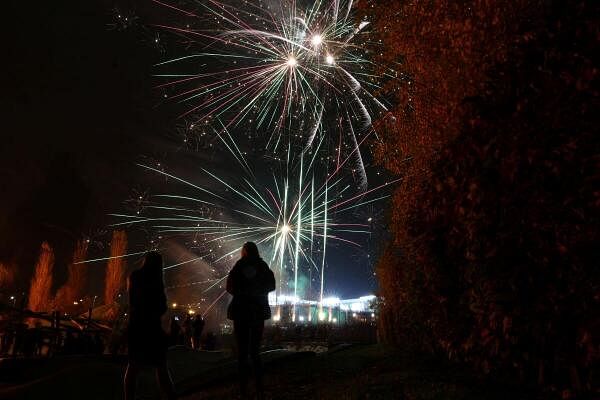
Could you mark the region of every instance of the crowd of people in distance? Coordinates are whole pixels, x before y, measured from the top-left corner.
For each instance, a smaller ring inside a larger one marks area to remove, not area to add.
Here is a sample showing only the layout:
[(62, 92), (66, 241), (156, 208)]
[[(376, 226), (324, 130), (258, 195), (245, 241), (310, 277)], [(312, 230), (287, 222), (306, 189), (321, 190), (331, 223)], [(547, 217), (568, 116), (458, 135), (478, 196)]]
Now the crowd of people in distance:
[[(57, 312), (52, 312), (52, 319), (43, 314), (33, 317), (21, 314), (14, 323), (8, 324), (8, 318), (0, 319), (0, 357), (47, 357), (57, 355), (78, 355), (91, 354), (128, 355), (128, 362), (124, 382), (125, 399), (135, 399), (137, 377), (141, 370), (148, 367), (155, 369), (158, 382), (162, 392), (169, 399), (177, 398), (167, 363), (167, 348), (175, 346), (183, 346), (196, 350), (217, 350), (219, 337), (210, 331), (203, 334), (206, 323), (202, 315), (189, 311), (185, 314), (169, 309), (163, 281), (163, 258), (158, 252), (148, 252), (145, 258), (143, 266), (131, 273), (128, 284), (129, 307), (122, 317), (113, 322), (111, 327), (97, 328), (91, 317), (78, 329), (68, 325), (67, 319), (61, 319)], [(267, 294), (275, 289), (275, 276), (260, 256), (256, 244), (248, 241), (242, 248), (241, 257), (229, 273), (227, 280), (227, 290), (232, 296), (227, 312), (227, 318), (233, 322), (232, 344), (238, 359), (240, 392), (242, 396), (246, 395), (250, 378), (254, 378), (257, 397), (263, 398), (262, 365), (260, 353), (265, 338), (268, 346), (309, 345), (329, 347), (338, 343), (370, 343), (376, 340), (375, 323), (367, 321), (336, 325), (332, 324), (277, 324), (265, 327), (265, 321), (272, 317)], [(168, 321), (168, 329), (163, 329), (164, 320)]]
[[(170, 324), (170, 330), (168, 338), (168, 342), (169, 346), (183, 345), (199, 351), (202, 347), (202, 334), (205, 324), (205, 322), (201, 315), (196, 315), (193, 319), (191, 315), (188, 315), (180, 324), (180, 318), (177, 316), (172, 316)], [(207, 332), (204, 348), (211, 342), (215, 343), (214, 340), (208, 340), (215, 335), (211, 332)]]
[[(128, 354), (126, 321), (117, 321), (114, 325), (112, 331), (93, 329), (78, 329), (70, 327), (42, 324), (47, 320), (20, 318), (14, 320), (0, 319), (0, 357), (20, 357), (24, 358), (45, 357), (50, 357), (58, 355), (96, 355), (109, 354), (113, 355)], [(210, 331), (203, 335), (205, 320), (199, 315), (193, 317), (188, 315), (181, 323), (178, 316), (173, 316), (171, 320), (170, 329), (167, 333), (167, 346), (184, 346), (197, 350), (216, 350), (218, 343), (217, 335)]]
[(0, 357), (23, 357), (28, 358), (58, 355), (97, 354), (103, 354), (105, 350), (106, 342), (103, 334), (99, 331), (69, 329), (61, 328), (44, 327), (39, 323), (32, 327), (25, 323), (17, 323), (3, 328), (0, 332)]
[(284, 345), (288, 343), (294, 343), (299, 346), (318, 343), (328, 346), (335, 345), (341, 343), (373, 343), (377, 342), (377, 328), (374, 322), (353, 321), (347, 324), (318, 324), (314, 325), (306, 324), (291, 324), (283, 325), (277, 324), (265, 329), (264, 336), (265, 342), (273, 346)]

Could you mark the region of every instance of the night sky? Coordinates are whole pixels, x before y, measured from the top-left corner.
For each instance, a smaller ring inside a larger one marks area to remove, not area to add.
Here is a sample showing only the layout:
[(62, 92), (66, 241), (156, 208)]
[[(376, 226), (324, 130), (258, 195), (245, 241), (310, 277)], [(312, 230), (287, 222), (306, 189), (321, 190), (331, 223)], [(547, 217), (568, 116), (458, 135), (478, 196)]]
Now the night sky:
[[(83, 235), (93, 240), (90, 256), (107, 256), (106, 244), (110, 236), (108, 213), (124, 211), (125, 201), (138, 191), (150, 190), (156, 182), (134, 165), (138, 161), (159, 160), (191, 179), (202, 180), (198, 172), (200, 166), (225, 174), (236, 174), (214, 155), (183, 148), (174, 134), (178, 121), (175, 107), (161, 103), (160, 93), (153, 89), (152, 65), (165, 57), (152, 40), (155, 31), (147, 27), (162, 15), (150, 2), (134, 7), (129, 4), (95, 1), (44, 2), (34, 5), (16, 1), (4, 8), (12, 37), (4, 43), (5, 76), (7, 82), (2, 98), (4, 115), (0, 165), (1, 182), (0, 261), (18, 264), (17, 283), (26, 288), (41, 241), (46, 240), (54, 247), (57, 257), (57, 285), (64, 279), (64, 266), (70, 256), (74, 242)], [(372, 243), (359, 250), (331, 246), (326, 280), (329, 293), (349, 297), (371, 294), (375, 285), (370, 264), (377, 251)], [(129, 29), (118, 29), (114, 18), (118, 11), (137, 17), (137, 25)], [(147, 238), (133, 232), (130, 236), (130, 251), (138, 251), (147, 245)], [(105, 264), (90, 264), (98, 281)], [(100, 290), (100, 283), (90, 290)]]

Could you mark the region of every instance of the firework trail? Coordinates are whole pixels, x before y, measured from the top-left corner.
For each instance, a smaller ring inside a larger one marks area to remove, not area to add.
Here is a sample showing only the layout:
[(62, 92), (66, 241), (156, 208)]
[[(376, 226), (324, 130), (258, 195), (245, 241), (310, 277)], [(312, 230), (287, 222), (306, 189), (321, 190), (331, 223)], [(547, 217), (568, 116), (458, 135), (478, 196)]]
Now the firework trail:
[(243, 2), (242, 6), (218, 1), (186, 2), (181, 6), (155, 1), (159, 5), (178, 12), (187, 23), (181, 26), (157, 25), (181, 38), (187, 49), (186, 55), (169, 59), (157, 64), (157, 77), (165, 81), (157, 86), (172, 100), (188, 105), (181, 117), (192, 118), (192, 126), (200, 129), (217, 121), (223, 121), (223, 129), (257, 130), (268, 133), (265, 148), (276, 152), (293, 140), (309, 151), (319, 136), (326, 136), (328, 147), (335, 147), (339, 158), (351, 152), (355, 168), (360, 170), (360, 187), (366, 189), (366, 174), (358, 146), (363, 136), (371, 130), (372, 115), (387, 111), (386, 107), (370, 93), (378, 89), (382, 76), (393, 76), (391, 69), (380, 76), (375, 75), (375, 66), (368, 59), (368, 49), (374, 46), (363, 31), (369, 25), (367, 21), (356, 23), (352, 10), (352, 1), (321, 1), (301, 3), (292, 0), (268, 4), (261, 2)]
[[(394, 182), (390, 182), (363, 193), (352, 192), (355, 187), (341, 172), (348, 159), (340, 160), (333, 173), (328, 173), (318, 159), (318, 151), (311, 156), (300, 155), (294, 162), (294, 151), (290, 149), (286, 158), (268, 168), (271, 177), (255, 173), (241, 151), (237, 151), (230, 135), (229, 140), (223, 139), (227, 149), (245, 174), (235, 179), (220, 176), (204, 168), (200, 169), (207, 183), (200, 185), (150, 165), (140, 164), (141, 168), (170, 180), (171, 184), (180, 188), (177, 192), (157, 194), (145, 201), (142, 209), (130, 214), (112, 214), (120, 220), (115, 226), (137, 227), (156, 232), (159, 238), (183, 240), (194, 251), (195, 256), (165, 267), (166, 271), (202, 260), (214, 266), (228, 266), (237, 255), (245, 241), (254, 241), (262, 247), (265, 257), (275, 269), (279, 283), (276, 295), (297, 299), (302, 294), (299, 282), (303, 274), (315, 272), (320, 276), (319, 299), (323, 299), (326, 249), (330, 242), (361, 246), (358, 242), (344, 235), (369, 235), (369, 224), (344, 222), (345, 214), (351, 213), (357, 208), (385, 198), (386, 194), (373, 198), (367, 197)], [(211, 283), (203, 292), (220, 287), (225, 274), (217, 268), (213, 277), (197, 283)]]
[[(370, 224), (351, 223), (347, 216), (388, 196), (381, 192), (390, 183), (369, 189), (361, 148), (373, 134), (372, 119), (387, 111), (386, 106), (373, 96), (382, 78), (394, 78), (393, 71), (373, 64), (368, 58), (374, 44), (368, 42), (367, 21), (355, 22), (352, 0), (258, 2), (244, 1), (154, 1), (157, 5), (178, 16), (177, 24), (156, 26), (168, 32), (186, 48), (185, 52), (156, 64), (158, 87), (168, 101), (181, 103), (185, 107), (178, 130), (187, 147), (202, 150), (217, 147), (228, 152), (241, 174), (235, 179), (201, 167), (202, 184), (170, 172), (162, 166), (143, 164), (139, 167), (162, 178), (173, 188), (164, 193), (152, 195), (142, 192), (136, 196), (136, 212), (115, 214), (117, 227), (138, 228), (156, 233), (159, 240), (151, 245), (160, 249), (162, 240), (173, 239), (184, 242), (193, 254), (165, 267), (167, 271), (204, 261), (203, 268), (210, 264), (212, 273), (186, 285), (201, 285), (203, 293), (220, 290), (226, 274), (222, 266), (229, 265), (245, 241), (254, 240), (275, 269), (279, 282), (276, 296), (297, 299), (304, 293), (300, 283), (306, 275), (318, 277), (319, 303), (324, 300), (327, 247), (337, 243), (360, 246), (356, 236), (370, 234)], [(254, 145), (271, 164), (262, 169), (247, 160), (242, 138), (256, 138)], [(126, 253), (88, 261), (117, 260), (144, 252)], [(206, 312), (225, 295), (220, 292)], [(377, 75), (374, 70), (391, 71)], [(292, 318), (296, 317), (295, 302)]]

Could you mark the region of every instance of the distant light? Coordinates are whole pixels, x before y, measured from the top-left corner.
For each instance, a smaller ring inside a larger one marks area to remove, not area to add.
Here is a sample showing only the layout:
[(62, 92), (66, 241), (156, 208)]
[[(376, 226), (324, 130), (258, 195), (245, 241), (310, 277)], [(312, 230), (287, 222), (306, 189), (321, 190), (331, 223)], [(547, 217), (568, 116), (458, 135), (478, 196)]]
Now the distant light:
[(324, 314), (326, 313), (320, 312), (319, 315), (319, 320), (321, 321), (325, 320), (326, 315)]
[(371, 222), (372, 221), (372, 217), (369, 217), (368, 220), (368, 222)]
[(322, 37), (320, 34), (316, 34), (312, 36), (311, 40), (311, 44), (316, 47), (321, 45), (322, 41)]
[(289, 57), (286, 62), (288, 66), (293, 68), (294, 67), (296, 66), (298, 62), (294, 56), (289, 56)]
[(195, 311), (191, 309), (189, 309), (188, 312), (189, 315), (191, 315), (195, 314)]
[(15, 296), (10, 296), (10, 300), (14, 300), (15, 298)]
[(175, 303), (172, 303), (172, 308), (176, 308), (177, 307), (177, 303), (173, 302)]
[(355, 319), (357, 317), (357, 313), (353, 313), (352, 315)]
[(280, 315), (277, 314), (273, 316), (273, 321), (279, 321), (280, 319)]
[(336, 297), (326, 297), (328, 298), (323, 298), (322, 303), (323, 306), (335, 306), (340, 304), (340, 298)]
[(287, 224), (284, 224), (281, 229), (281, 233), (285, 235), (286, 234), (290, 232), (291, 231), (291, 227)]
[(334, 317), (332, 321), (332, 322), (337, 323), (337, 318)]
[(304, 316), (299, 316), (299, 320), (300, 322), (304, 322), (305, 318)]
[(330, 65), (333, 65), (335, 62), (335, 60), (333, 56), (329, 54), (326, 57), (326, 63)]

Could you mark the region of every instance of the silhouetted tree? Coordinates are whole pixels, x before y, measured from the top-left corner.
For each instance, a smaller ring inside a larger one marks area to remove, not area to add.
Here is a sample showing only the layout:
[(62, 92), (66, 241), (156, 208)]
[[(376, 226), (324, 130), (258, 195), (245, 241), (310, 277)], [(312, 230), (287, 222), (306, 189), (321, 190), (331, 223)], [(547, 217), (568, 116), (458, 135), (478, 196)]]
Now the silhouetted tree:
[(15, 276), (14, 275), (15, 269), (13, 265), (0, 263), (0, 290), (7, 290), (8, 288), (12, 288), (15, 280)]
[(52, 297), (51, 293), (52, 285), (54, 261), (54, 254), (53, 250), (47, 242), (42, 242), (40, 253), (31, 282), (29, 293), (29, 297), (28, 308), (33, 311), (51, 311), (52, 307)]
[(64, 310), (79, 311), (83, 309), (83, 305), (75, 306), (73, 303), (84, 297), (85, 293), (86, 275), (87, 266), (84, 264), (77, 264), (86, 259), (88, 247), (88, 240), (79, 240), (76, 244), (73, 255), (72, 261), (68, 267), (68, 277), (66, 283), (57, 291), (56, 298), (56, 302), (57, 306)]
[[(407, 179), (394, 199), (393, 222), (395, 238), (377, 265), (384, 302), (381, 312), (383, 337), (391, 341), (402, 341), (470, 362), (482, 372), (504, 372), (525, 381), (577, 391), (591, 390), (591, 369), (598, 356), (594, 335), (599, 329), (598, 269), (594, 249), (599, 240), (597, 160), (600, 148), (596, 133), (598, 125), (598, 68), (593, 56), (596, 50), (598, 3), (576, 0), (559, 2), (520, 1), (426, 2), (402, 2), (380, 11), (389, 17), (375, 21), (384, 32), (384, 56), (400, 58), (416, 89), (401, 89), (396, 124), (385, 132), (380, 161)], [(389, 19), (395, 9), (398, 20)]]
[[(127, 241), (126, 232), (117, 230), (113, 232), (110, 248), (110, 258), (107, 265), (106, 277), (104, 295), (105, 305), (115, 305), (119, 293), (124, 286), (125, 261), (121, 256), (126, 255)], [(108, 317), (111, 318), (115, 317), (118, 307), (112, 307)]]

